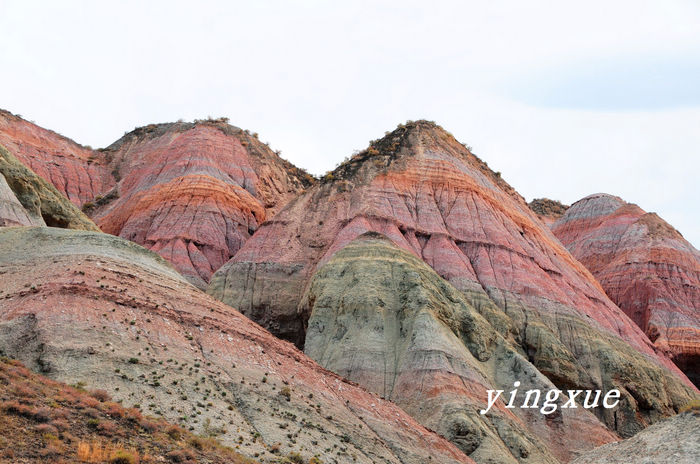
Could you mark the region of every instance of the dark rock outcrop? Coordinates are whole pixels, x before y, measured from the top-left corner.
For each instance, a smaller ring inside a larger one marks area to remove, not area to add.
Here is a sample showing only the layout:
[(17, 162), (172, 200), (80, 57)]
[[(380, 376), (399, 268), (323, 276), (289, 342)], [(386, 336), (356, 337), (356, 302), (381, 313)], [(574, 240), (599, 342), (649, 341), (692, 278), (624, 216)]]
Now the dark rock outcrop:
[(541, 221), (550, 226), (564, 214), (569, 207), (570, 206), (565, 205), (558, 201), (545, 198), (541, 198), (539, 199), (535, 199), (528, 204), (531, 209), (538, 216)]

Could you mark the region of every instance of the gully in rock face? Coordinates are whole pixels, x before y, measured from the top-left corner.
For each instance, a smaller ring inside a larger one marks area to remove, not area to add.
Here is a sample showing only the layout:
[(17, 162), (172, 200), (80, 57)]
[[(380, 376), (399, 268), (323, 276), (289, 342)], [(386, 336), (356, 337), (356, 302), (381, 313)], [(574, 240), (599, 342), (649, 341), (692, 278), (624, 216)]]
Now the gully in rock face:
[[(523, 408), (540, 408), (540, 413), (546, 415), (550, 414), (556, 411), (558, 407), (558, 401), (563, 391), (555, 389), (548, 390), (544, 396), (544, 400), (541, 407), (539, 405), (542, 394), (541, 390), (537, 389), (527, 390), (522, 403), (520, 406), (516, 406), (515, 402), (520, 382), (517, 381), (513, 383), (514, 388), (510, 393), (510, 397), (508, 402), (505, 407), (510, 408), (518, 407)], [(569, 398), (560, 408), (577, 408), (576, 398), (582, 397), (583, 399), (581, 404), (584, 408), (589, 409), (597, 407), (599, 403), (602, 392), (601, 390), (567, 390), (565, 395)], [(614, 389), (607, 392), (603, 397), (602, 402), (602, 406), (607, 409), (614, 408), (619, 402), (620, 394), (619, 390)], [(504, 390), (488, 390), (487, 408), (480, 410), (480, 415), (485, 415), (498, 400)], [(614, 400), (614, 402), (608, 402)]]

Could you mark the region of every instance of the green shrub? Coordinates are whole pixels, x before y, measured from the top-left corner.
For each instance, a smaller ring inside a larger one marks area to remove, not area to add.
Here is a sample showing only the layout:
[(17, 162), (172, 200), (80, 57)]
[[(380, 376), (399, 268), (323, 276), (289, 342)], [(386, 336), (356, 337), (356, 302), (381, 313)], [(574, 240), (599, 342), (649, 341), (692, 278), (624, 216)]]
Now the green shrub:
[(125, 451), (117, 451), (112, 457), (109, 461), (109, 464), (136, 464), (137, 460), (136, 456), (132, 453)]
[(292, 463), (297, 464), (304, 464), (304, 460), (302, 456), (298, 453), (296, 452), (292, 452), (287, 455), (287, 460)]

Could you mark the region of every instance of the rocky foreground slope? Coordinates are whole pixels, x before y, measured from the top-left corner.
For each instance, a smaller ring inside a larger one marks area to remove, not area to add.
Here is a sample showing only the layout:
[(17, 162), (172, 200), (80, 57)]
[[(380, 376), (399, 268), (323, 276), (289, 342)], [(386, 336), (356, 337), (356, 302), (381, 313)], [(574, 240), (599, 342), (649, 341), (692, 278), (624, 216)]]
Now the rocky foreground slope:
[[(266, 222), (229, 262), (213, 276), (208, 293), (232, 305), (273, 332), (302, 346), (314, 346), (314, 356), (324, 351), (313, 338), (319, 331), (307, 331), (307, 323), (319, 306), (306, 296), (317, 272), (348, 244), (366, 232), (378, 232), (431, 267), (461, 293), (468, 306), (474, 308), (492, 329), (536, 369), (531, 375), (542, 375), (559, 388), (604, 389), (620, 388), (624, 399), (616, 411), (598, 409), (594, 412), (604, 425), (626, 437), (660, 418), (674, 413), (697, 394), (687, 379), (663, 354), (657, 353), (643, 332), (610, 301), (594, 278), (535, 217), (521, 196), (449, 134), (432, 123), (421, 121), (403, 125), (349, 160), (283, 208), (276, 216)], [(591, 446), (595, 440), (604, 440), (604, 434), (583, 436), (553, 422), (529, 431), (546, 442), (553, 454), (562, 456), (568, 452), (562, 444), (577, 439)], [(494, 353), (488, 349), (474, 356), (468, 343), (474, 327), (466, 324), (462, 341), (470, 350), (457, 359), (441, 344), (428, 345), (436, 354), (475, 371), (474, 363), (486, 363)], [(437, 368), (458, 390), (462, 388), (461, 370), (448, 363)], [(365, 310), (345, 315), (345, 327), (366, 323), (361, 316), (379, 310), (371, 300)], [(380, 325), (377, 335), (389, 345), (410, 343), (406, 333), (384, 332)], [(389, 280), (387, 290), (398, 285), (400, 298), (408, 298), (392, 275), (376, 274), (349, 283)], [(322, 309), (340, 314), (349, 302), (337, 298), (328, 299), (329, 306)], [(374, 373), (356, 378), (371, 389), (383, 383)], [(509, 366), (501, 365), (490, 377), (510, 380)], [(469, 402), (485, 405), (486, 391), (473, 391)], [(348, 344), (347, 356), (362, 352), (362, 346)], [(428, 337), (424, 328), (418, 327), (416, 337)], [(420, 363), (407, 367), (420, 371)], [(331, 342), (343, 337), (342, 329)]]
[(700, 411), (696, 410), (683, 413), (653, 425), (631, 438), (597, 448), (573, 461), (572, 464), (697, 464), (700, 460)]
[(310, 176), (282, 159), (250, 133), (229, 125), (223, 120), (207, 120), (194, 123), (157, 124), (136, 129), (105, 149), (102, 154), (108, 159), (119, 184), (111, 191), (103, 193), (88, 210), (103, 231), (134, 241), (158, 253), (172, 263), (178, 271), (199, 287), (205, 287), (212, 273), (229, 260), (264, 221), (313, 180)]
[(87, 463), (153, 464), (158, 462), (225, 464), (255, 464), (255, 461), (243, 457), (232, 449), (223, 447), (214, 440), (196, 436), (180, 427), (169, 424), (161, 419), (145, 416), (137, 409), (128, 409), (110, 399), (110, 395), (103, 390), (87, 391), (79, 386), (75, 387), (56, 382), (28, 370), (18, 362), (0, 357), (0, 462), (18, 464), (32, 463), (71, 464), (80, 462)]
[(667, 353), (696, 385), (700, 385), (700, 252), (684, 239), (680, 233), (654, 213), (647, 213), (636, 205), (627, 203), (619, 197), (605, 194), (595, 194), (574, 203), (552, 227), (553, 232), (577, 259), (583, 263), (599, 281), (610, 298), (643, 330), (659, 349)]
[(0, 228), (0, 351), (57, 381), (84, 382), (89, 388), (101, 388), (128, 407), (136, 407), (146, 414), (161, 416), (196, 432), (214, 435), (243, 454), (267, 463), (297, 452), (306, 460), (317, 454), (323, 463), (344, 462), (379, 463), (473, 462), (447, 441), (423, 428), (398, 407), (325, 370), (288, 343), (279, 340), (231, 308), (211, 298), (192, 286), (161, 258), (136, 244), (105, 234), (49, 228)]
[(78, 144), (73, 141), (54, 132), (40, 127), (5, 110), (0, 110), (0, 144), (13, 154), (25, 165), (52, 185), (72, 202), (79, 207), (112, 188), (115, 182), (110, 172), (109, 160), (93, 149)]
[(0, 226), (28, 225), (46, 225), (74, 229), (99, 231), (95, 224), (51, 185), (24, 165), (0, 144)]

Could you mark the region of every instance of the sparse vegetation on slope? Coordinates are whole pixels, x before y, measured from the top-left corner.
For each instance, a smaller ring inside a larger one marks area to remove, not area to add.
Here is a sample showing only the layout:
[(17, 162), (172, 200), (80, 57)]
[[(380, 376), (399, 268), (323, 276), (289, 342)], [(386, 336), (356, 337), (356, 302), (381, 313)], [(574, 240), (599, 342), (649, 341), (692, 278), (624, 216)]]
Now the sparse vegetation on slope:
[(539, 216), (543, 216), (555, 220), (563, 215), (569, 207), (556, 200), (552, 200), (547, 198), (539, 198), (533, 200), (528, 204), (533, 211)]
[(2, 357), (0, 361), (0, 462), (11, 463), (43, 462), (48, 463), (94, 463), (127, 464), (170, 463), (253, 464), (257, 462), (246, 458), (210, 438), (202, 438), (163, 420), (144, 416), (138, 409), (122, 407), (119, 403), (113, 402), (107, 392), (100, 390), (86, 391), (81, 385), (69, 386), (32, 373), (19, 362)]

